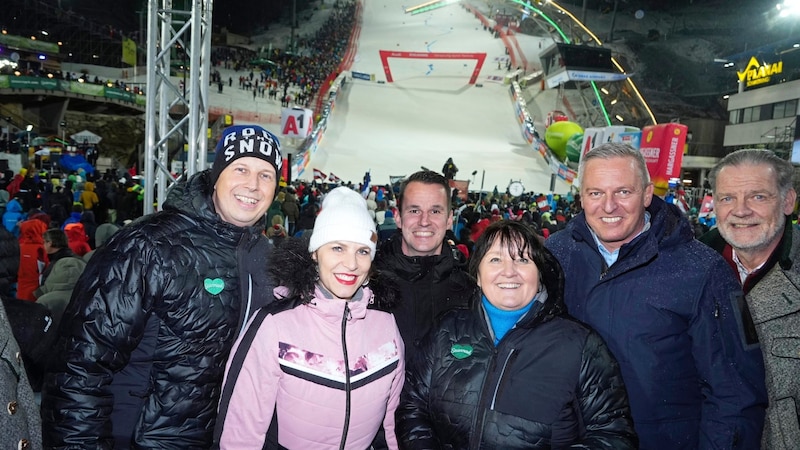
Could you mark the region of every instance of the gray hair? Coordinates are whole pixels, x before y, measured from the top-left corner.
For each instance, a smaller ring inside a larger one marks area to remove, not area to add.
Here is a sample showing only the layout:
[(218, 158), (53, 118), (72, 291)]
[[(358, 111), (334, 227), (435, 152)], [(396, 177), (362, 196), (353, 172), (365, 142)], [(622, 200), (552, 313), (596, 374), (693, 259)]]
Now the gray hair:
[(582, 156), (579, 165), (578, 175), (579, 181), (579, 185), (583, 187), (583, 180), (586, 164), (593, 159), (602, 159), (607, 160), (612, 158), (621, 157), (630, 158), (634, 160), (641, 180), (643, 188), (650, 184), (650, 176), (644, 159), (640, 152), (636, 149), (627, 144), (611, 142), (602, 144), (594, 148)]
[(717, 178), (721, 169), (727, 166), (737, 166), (745, 164), (754, 165), (768, 165), (773, 169), (776, 175), (776, 181), (781, 199), (785, 199), (788, 192), (793, 186), (794, 168), (791, 163), (779, 157), (773, 152), (769, 150), (759, 149), (741, 149), (728, 154), (713, 167), (709, 174), (709, 181), (712, 191), (716, 193), (716, 188)]

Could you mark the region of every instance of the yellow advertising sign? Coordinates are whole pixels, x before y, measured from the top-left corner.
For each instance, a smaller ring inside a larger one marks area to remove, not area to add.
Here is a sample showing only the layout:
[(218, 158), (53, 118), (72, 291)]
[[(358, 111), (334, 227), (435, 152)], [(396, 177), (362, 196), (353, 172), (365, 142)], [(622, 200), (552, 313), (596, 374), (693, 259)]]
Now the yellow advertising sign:
[(137, 58), (137, 50), (136, 43), (132, 39), (124, 38), (122, 42), (122, 62), (123, 62), (131, 66), (136, 66)]
[(753, 86), (770, 82), (771, 76), (782, 73), (782, 60), (772, 64), (764, 62), (760, 64), (754, 56), (752, 56), (745, 70), (741, 72), (737, 72), (739, 82), (745, 82), (747, 87)]

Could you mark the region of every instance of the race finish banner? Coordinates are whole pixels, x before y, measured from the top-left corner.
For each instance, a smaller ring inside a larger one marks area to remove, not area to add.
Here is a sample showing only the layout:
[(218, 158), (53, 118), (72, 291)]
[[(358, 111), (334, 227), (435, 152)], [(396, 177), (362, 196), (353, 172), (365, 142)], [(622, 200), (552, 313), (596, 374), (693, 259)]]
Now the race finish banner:
[(420, 52), (398, 51), (392, 51), (380, 50), (379, 52), (387, 83), (394, 82), (389, 64), (389, 58), (413, 59), (452, 60), (456, 59), (477, 60), (468, 84), (475, 84), (484, 62), (486, 58), (486, 53), (462, 53), (440, 52)]

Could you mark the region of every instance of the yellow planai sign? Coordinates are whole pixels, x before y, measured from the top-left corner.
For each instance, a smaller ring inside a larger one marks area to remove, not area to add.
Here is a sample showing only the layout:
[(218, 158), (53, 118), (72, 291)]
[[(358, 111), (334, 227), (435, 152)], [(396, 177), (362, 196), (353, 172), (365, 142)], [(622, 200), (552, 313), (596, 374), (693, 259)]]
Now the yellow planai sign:
[(769, 82), (771, 76), (782, 73), (782, 61), (770, 64), (765, 62), (760, 64), (754, 56), (750, 60), (745, 70), (741, 72), (737, 71), (739, 82), (745, 82), (747, 87), (753, 86)]

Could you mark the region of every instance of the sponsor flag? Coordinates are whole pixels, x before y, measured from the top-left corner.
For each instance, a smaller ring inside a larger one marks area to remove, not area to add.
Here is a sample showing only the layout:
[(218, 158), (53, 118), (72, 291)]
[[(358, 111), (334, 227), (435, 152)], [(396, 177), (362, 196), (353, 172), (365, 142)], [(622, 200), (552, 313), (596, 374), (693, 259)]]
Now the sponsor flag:
[(315, 181), (324, 181), (327, 177), (327, 175), (318, 169), (314, 168), (313, 170), (314, 178)]
[(536, 200), (538, 208), (540, 212), (545, 212), (550, 210), (550, 205), (546, 196), (542, 195), (538, 197), (537, 196)]
[(704, 218), (708, 216), (712, 212), (714, 208), (714, 203), (712, 195), (706, 195), (702, 202), (701, 208), (698, 215), (699, 218)]
[(642, 129), (639, 152), (643, 155), (654, 186), (654, 193), (659, 196), (664, 197), (668, 190), (669, 179), (681, 177), (682, 160), (688, 129), (686, 125), (674, 123), (666, 123), (647, 126)]
[(454, 180), (450, 179), (452, 180), (448, 180), (451, 189), (457, 189), (457, 196), (464, 202), (468, 202), (468, 192), (470, 180)]
[(370, 171), (367, 171), (364, 176), (364, 177), (361, 190), (361, 195), (365, 198), (366, 198), (369, 192), (369, 188), (371, 179)]
[(137, 58), (137, 49), (135, 41), (131, 39), (127, 38), (123, 38), (122, 43), (122, 62), (127, 64), (131, 66), (136, 66)]

